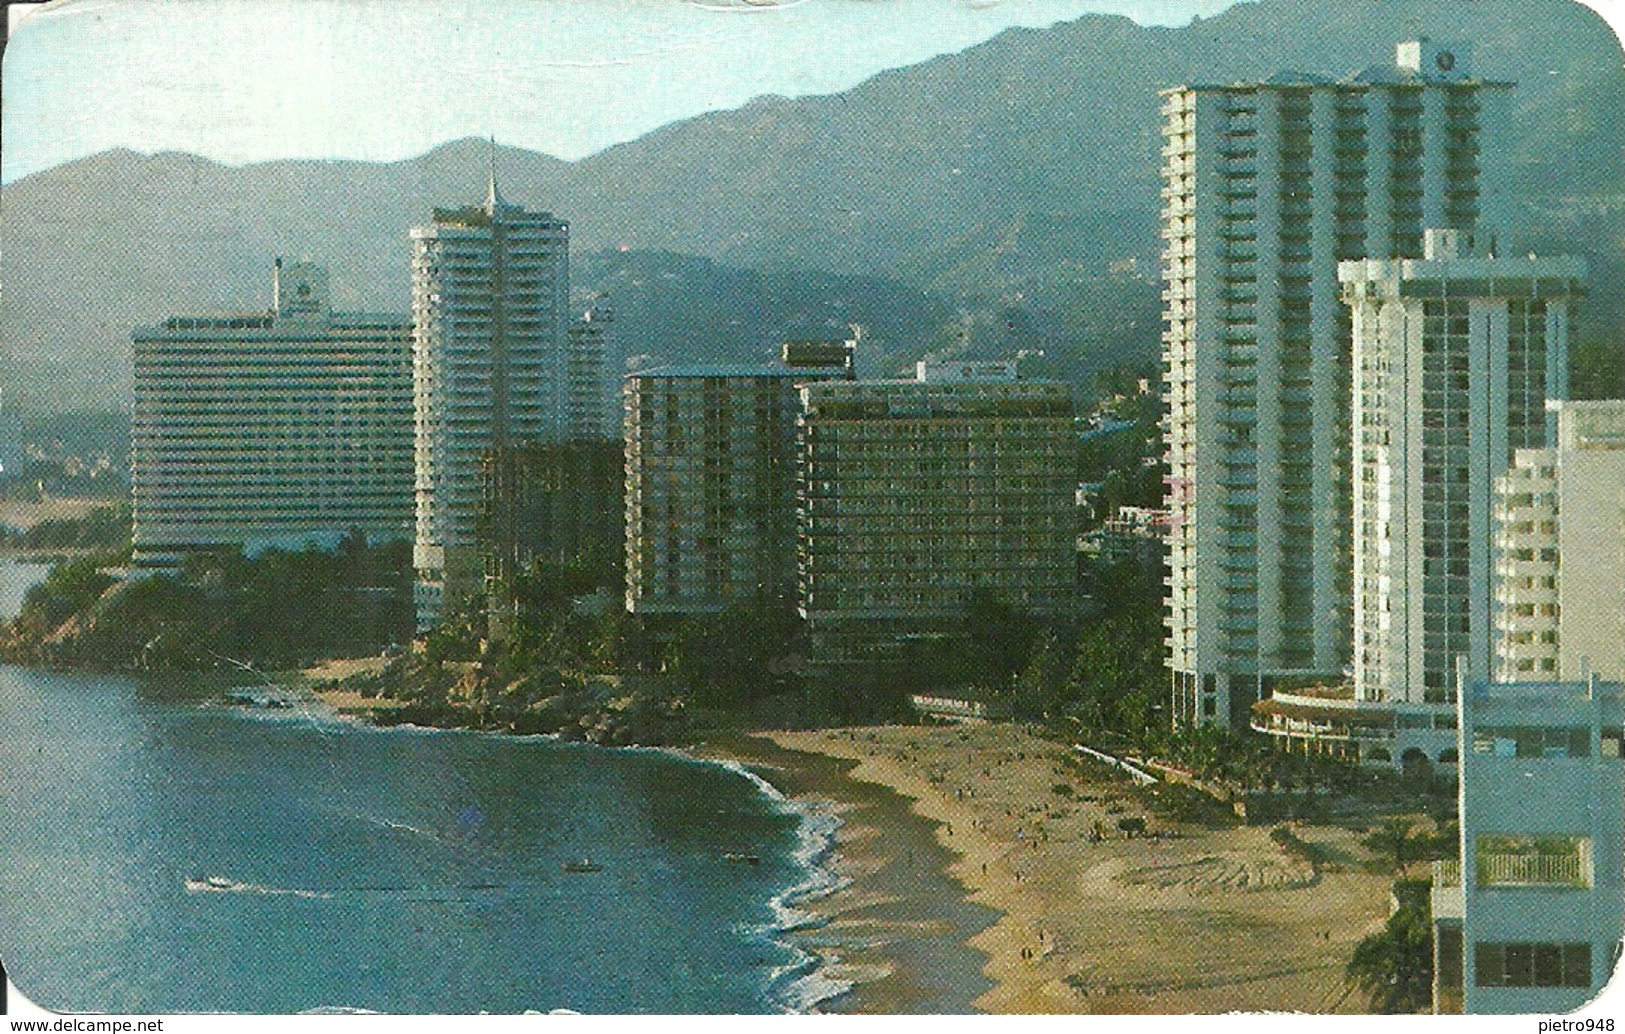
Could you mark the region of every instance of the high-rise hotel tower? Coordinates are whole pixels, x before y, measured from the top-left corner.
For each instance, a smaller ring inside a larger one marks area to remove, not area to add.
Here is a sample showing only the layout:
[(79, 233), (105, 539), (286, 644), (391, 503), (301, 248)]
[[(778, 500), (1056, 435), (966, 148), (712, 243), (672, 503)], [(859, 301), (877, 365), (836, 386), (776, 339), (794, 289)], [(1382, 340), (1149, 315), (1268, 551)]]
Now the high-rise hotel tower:
[(135, 399), (132, 421), (133, 566), (172, 570), (191, 552), (239, 547), (253, 554), (268, 547), (331, 546), (346, 534), (359, 533), (369, 541), (408, 540), (411, 534), (412, 398), (410, 327), (404, 315), (331, 312), (328, 274), (321, 266), (276, 260), (270, 309), (175, 317), (132, 331)]
[(1473, 78), (1467, 49), (1422, 40), (1399, 44), (1396, 61), (1338, 80), (1281, 72), (1265, 82), (1184, 86), (1164, 92), (1165, 373), (1170, 404), (1166, 434), (1171, 518), (1168, 628), (1175, 721), (1243, 724), (1251, 704), (1279, 684), (1341, 677), (1350, 657), (1352, 551), (1350, 450), (1351, 325), (1339, 295), (1337, 262), (1363, 258), (1419, 258), (1425, 226), (1494, 231), (1506, 179), (1502, 124), (1511, 84)]
[(1492, 583), (1496, 534), (1494, 485), (1506, 472), (1515, 451), (1548, 444), (1546, 401), (1566, 396), (1568, 335), (1575, 302), (1583, 290), (1584, 263), (1575, 258), (1486, 256), (1467, 233), (1429, 229), (1422, 260), (1367, 260), (1344, 263), (1339, 272), (1353, 316), (1354, 689), (1356, 701), (1452, 702), (1458, 677), (1472, 681), (1491, 678), (1495, 645)]
[(1592, 674), (1614, 681), (1625, 680), (1625, 400), (1548, 401), (1548, 420), (1555, 418), (1555, 431), (1543, 449), (1520, 449), (1496, 485), (1495, 600), (1496, 648), (1495, 679), (1505, 682), (1539, 679), (1582, 680)]
[(419, 628), (436, 627), (448, 609), (480, 587), (483, 575), (476, 535), (481, 509), (481, 462), (488, 452), (523, 443), (562, 438), (568, 431), (568, 225), (549, 213), (528, 211), (501, 199), (493, 175), (484, 206), (434, 210), (431, 225), (412, 229), (416, 488), (415, 599)]

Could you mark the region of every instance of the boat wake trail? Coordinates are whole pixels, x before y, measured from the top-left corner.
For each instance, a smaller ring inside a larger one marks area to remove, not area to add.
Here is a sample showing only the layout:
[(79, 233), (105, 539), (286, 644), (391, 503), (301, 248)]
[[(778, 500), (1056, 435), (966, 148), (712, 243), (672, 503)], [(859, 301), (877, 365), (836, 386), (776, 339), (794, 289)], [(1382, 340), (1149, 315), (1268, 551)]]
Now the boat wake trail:
[(261, 885), (231, 880), (224, 876), (190, 877), (185, 882), (186, 889), (193, 893), (230, 893), (253, 894), (268, 896), (290, 896), (311, 899), (324, 899), (331, 898), (332, 894), (328, 892), (302, 889), (268, 887)]
[(398, 832), (406, 833), (434, 841), (439, 842), (445, 839), (438, 833), (405, 823), (389, 819), (363, 815), (358, 817), (368, 823), (383, 828)]

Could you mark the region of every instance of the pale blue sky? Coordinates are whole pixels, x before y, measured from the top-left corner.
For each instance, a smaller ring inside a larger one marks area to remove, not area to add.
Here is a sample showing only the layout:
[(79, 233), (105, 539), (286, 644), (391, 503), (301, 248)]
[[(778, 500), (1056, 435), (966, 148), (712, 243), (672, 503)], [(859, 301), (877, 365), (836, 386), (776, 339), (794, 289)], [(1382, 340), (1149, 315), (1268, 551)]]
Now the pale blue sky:
[(1228, 8), (1234, 0), (190, 0), (58, 0), (19, 22), (5, 56), (0, 182), (112, 147), (189, 151), (234, 164), (288, 157), (405, 158), (457, 137), (495, 135), (500, 142), (572, 159), (640, 135), (671, 120), (740, 105), (760, 94), (801, 95), (842, 91), (883, 70), (966, 48), (1014, 25), (1041, 26), (1093, 12), (1121, 13), (1143, 24), (1178, 24)]

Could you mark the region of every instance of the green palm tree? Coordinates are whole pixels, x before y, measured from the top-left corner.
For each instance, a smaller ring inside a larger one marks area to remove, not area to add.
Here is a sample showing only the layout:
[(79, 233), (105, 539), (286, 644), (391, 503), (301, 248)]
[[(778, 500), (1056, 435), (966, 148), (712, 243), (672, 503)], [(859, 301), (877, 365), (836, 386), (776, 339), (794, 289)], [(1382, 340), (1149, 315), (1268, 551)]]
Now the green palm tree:
[(1364, 845), (1375, 853), (1391, 861), (1393, 869), (1402, 876), (1406, 875), (1408, 864), (1420, 858), (1424, 852), (1424, 835), (1412, 833), (1411, 824), (1402, 818), (1390, 818), (1379, 828), (1365, 838)]
[(1389, 917), (1384, 929), (1358, 942), (1345, 971), (1345, 979), (1369, 996), (1373, 1010), (1382, 1013), (1416, 1013), (1431, 1006), (1433, 971), (1431, 919), (1422, 908), (1402, 907)]

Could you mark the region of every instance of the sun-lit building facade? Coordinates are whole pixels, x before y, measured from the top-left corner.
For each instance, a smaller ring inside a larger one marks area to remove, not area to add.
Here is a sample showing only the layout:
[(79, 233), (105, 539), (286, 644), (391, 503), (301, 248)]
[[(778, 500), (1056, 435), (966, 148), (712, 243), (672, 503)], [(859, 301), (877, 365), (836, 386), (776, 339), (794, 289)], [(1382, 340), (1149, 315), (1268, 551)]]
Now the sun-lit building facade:
[(1262, 82), (1191, 84), (1163, 92), (1163, 253), (1170, 577), (1167, 619), (1174, 721), (1244, 724), (1251, 704), (1278, 686), (1340, 676), (1350, 659), (1352, 556), (1350, 452), (1351, 325), (1336, 276), (1340, 260), (1421, 258), (1425, 227), (1496, 230), (1509, 183), (1503, 132), (1511, 85), (1475, 76), (1469, 47), (1417, 39), (1397, 45), (1395, 59), (1342, 79), (1285, 71)]
[(279, 258), (274, 266), (271, 307), (257, 311), (172, 317), (132, 332), (135, 398), (131, 429), (133, 560), (135, 567), (173, 569), (189, 552), (233, 546), (253, 553), (268, 547), (332, 546), (345, 534), (356, 533), (373, 542), (411, 538), (412, 416), (411, 327), (405, 315), (332, 312), (327, 270), (305, 262), (284, 265)]
[(413, 307), (412, 362), (415, 390), (416, 539), (414, 548), (415, 600), (418, 628), (433, 628), (482, 587), (483, 567), (476, 532), (482, 505), (481, 464), (489, 451), (568, 437), (570, 426), (570, 370), (567, 329), (569, 227), (549, 213), (530, 211), (502, 200), (493, 176), (484, 205), (434, 211), (431, 223), (411, 230)]

